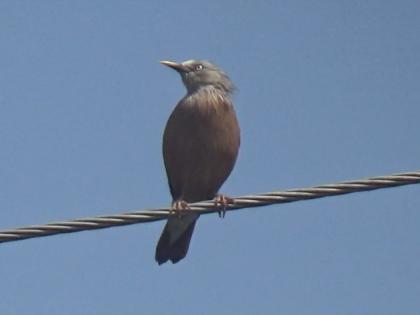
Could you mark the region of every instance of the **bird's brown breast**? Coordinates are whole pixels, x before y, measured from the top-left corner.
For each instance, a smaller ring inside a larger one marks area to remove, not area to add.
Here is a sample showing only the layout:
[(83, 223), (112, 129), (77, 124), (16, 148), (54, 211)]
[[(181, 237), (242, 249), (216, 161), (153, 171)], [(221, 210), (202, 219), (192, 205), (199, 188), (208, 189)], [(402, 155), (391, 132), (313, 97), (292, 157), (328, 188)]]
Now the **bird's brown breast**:
[(194, 202), (213, 198), (232, 170), (236, 160), (240, 143), (240, 132), (233, 105), (228, 97), (214, 91), (202, 91), (201, 94), (197, 93), (189, 95), (179, 102), (169, 118), (164, 134), (163, 145), (164, 160), (172, 196), (174, 200), (182, 199), (188, 202)]

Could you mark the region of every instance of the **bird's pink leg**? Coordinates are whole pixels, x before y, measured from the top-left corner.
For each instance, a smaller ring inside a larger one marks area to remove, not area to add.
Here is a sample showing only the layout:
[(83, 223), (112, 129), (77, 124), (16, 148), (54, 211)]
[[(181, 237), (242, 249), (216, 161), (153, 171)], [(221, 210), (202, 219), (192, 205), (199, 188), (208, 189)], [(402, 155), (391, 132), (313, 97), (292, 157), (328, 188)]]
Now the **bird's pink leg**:
[(183, 200), (177, 200), (172, 203), (172, 207), (170, 213), (176, 213), (180, 218), (182, 215), (182, 213), (188, 210), (190, 210), (190, 208), (187, 202)]
[(226, 196), (222, 194), (218, 194), (215, 198), (214, 200), (215, 204), (216, 207), (220, 207), (222, 209), (218, 211), (218, 214), (220, 218), (224, 218), (226, 213), (226, 210), (229, 205), (229, 204), (233, 204), (235, 203), (234, 199)]

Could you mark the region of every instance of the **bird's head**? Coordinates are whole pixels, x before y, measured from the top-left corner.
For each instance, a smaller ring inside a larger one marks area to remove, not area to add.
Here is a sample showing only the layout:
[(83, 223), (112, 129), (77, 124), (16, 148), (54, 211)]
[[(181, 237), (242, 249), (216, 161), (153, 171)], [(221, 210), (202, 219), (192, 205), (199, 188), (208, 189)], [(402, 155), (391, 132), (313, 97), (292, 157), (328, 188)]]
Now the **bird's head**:
[(160, 63), (169, 67), (177, 71), (181, 75), (183, 82), (189, 93), (191, 93), (203, 87), (211, 86), (228, 94), (232, 93), (234, 89), (234, 86), (227, 75), (220, 69), (216, 66), (207, 61), (193, 60), (190, 60), (180, 63), (169, 61), (161, 61)]

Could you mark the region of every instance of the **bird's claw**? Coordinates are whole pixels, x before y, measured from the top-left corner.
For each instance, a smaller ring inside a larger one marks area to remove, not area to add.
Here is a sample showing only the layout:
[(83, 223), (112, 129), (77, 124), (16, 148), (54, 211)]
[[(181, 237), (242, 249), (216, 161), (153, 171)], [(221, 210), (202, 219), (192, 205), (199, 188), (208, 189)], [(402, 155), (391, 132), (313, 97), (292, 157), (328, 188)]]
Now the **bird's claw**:
[(224, 218), (226, 213), (226, 210), (230, 204), (234, 204), (234, 199), (221, 194), (220, 194), (216, 196), (214, 200), (215, 204), (215, 207), (219, 207), (221, 208), (218, 212), (218, 214), (220, 218)]
[(188, 210), (190, 210), (190, 208), (187, 202), (183, 200), (178, 200), (174, 202), (173, 201), (172, 207), (170, 211), (170, 214), (177, 214), (179, 218), (180, 217), (182, 216), (182, 213)]

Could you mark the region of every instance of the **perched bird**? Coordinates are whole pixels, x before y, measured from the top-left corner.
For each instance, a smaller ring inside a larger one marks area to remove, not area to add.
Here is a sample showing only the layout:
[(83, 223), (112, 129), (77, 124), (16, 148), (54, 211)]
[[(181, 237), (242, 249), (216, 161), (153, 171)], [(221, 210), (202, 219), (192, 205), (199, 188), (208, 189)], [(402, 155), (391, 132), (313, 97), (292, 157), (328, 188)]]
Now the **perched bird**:
[(199, 215), (188, 211), (188, 203), (216, 198), (215, 202), (225, 207), (233, 200), (217, 193), (231, 172), (236, 161), (240, 144), (240, 131), (236, 116), (231, 99), (234, 87), (228, 76), (219, 68), (207, 61), (188, 60), (182, 63), (177, 63), (169, 61), (161, 61), (162, 64), (175, 70), (179, 73), (188, 92), (176, 106), (169, 118), (163, 136), (163, 156), (172, 198), (172, 208), (177, 214), (169, 217), (156, 248), (155, 258), (159, 265), (169, 260), (176, 263), (186, 256), (194, 228)]

